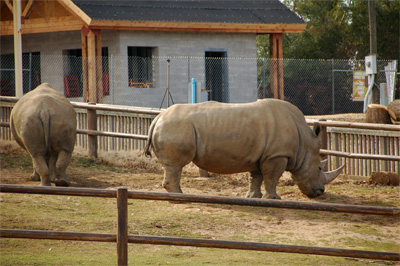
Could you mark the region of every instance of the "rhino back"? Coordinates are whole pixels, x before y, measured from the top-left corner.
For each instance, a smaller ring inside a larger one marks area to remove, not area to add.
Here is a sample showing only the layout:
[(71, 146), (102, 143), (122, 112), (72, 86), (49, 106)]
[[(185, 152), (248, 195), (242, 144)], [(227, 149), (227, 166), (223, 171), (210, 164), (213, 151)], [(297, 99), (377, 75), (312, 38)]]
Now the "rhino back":
[(15, 105), (11, 113), (11, 125), (13, 134), (18, 143), (24, 148), (40, 154), (46, 151), (49, 145), (53, 148), (57, 150), (63, 149), (72, 152), (76, 136), (76, 116), (73, 107), (65, 97), (52, 88), (45, 84), (42, 84), (34, 90), (24, 95)]
[[(159, 130), (160, 135), (168, 135), (169, 140), (183, 147), (187, 147), (187, 151), (194, 148), (192, 161), (200, 167), (216, 173), (231, 173), (257, 170), (259, 160), (263, 160), (275, 157), (289, 157), (293, 165), (299, 157), (302, 145), (300, 139), (306, 139), (306, 136), (299, 137), (303, 134), (308, 135), (312, 132), (307, 126), (301, 112), (291, 104), (277, 100), (264, 100), (258, 102), (243, 104), (226, 104), (215, 102), (210, 102), (193, 105), (186, 104), (173, 106), (163, 113)], [(170, 151), (166, 156), (171, 156), (175, 151)]]

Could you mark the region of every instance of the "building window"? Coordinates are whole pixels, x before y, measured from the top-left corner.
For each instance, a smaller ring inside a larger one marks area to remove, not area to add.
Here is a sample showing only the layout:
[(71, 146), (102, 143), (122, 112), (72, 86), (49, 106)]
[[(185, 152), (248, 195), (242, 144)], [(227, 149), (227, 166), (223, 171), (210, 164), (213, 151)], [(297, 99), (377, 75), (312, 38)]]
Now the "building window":
[[(83, 97), (83, 83), (82, 60), (82, 49), (63, 50), (64, 58), (63, 62), (64, 64), (64, 95), (67, 97)], [(109, 95), (109, 82), (108, 51), (108, 47), (102, 47), (102, 67), (103, 77), (102, 75), (103, 83), (103, 95)]]
[[(26, 93), (34, 89), (41, 84), (41, 75), (40, 52), (34, 52), (30, 53), (22, 53), (22, 67), (23, 89), (23, 93)], [(14, 54), (2, 54), (0, 57), (0, 96), (15, 96), (15, 77), (14, 58)]]
[(130, 87), (144, 88), (148, 87), (152, 87), (153, 83), (153, 64), (152, 60), (154, 48), (150, 47), (128, 47), (128, 74), (129, 80), (128, 82)]

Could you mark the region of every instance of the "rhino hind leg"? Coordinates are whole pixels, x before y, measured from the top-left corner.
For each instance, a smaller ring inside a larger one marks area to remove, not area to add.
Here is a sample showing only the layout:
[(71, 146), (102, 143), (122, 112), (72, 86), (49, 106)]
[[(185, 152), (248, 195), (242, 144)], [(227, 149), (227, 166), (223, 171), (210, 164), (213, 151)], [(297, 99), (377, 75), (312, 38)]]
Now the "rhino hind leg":
[(263, 177), (261, 172), (259, 171), (255, 171), (257, 172), (252, 172), (250, 173), (249, 182), (249, 190), (246, 195), (247, 198), (260, 198), (263, 196), (261, 192), (261, 186), (263, 181)]
[(51, 182), (55, 182), (57, 176), (56, 173), (56, 166), (57, 156), (51, 155), (48, 164), (49, 170), (49, 174), (50, 180)]
[(35, 167), (34, 166), (34, 170), (30, 178), (32, 181), (40, 181), (40, 176), (37, 172)]
[(278, 183), (279, 179), (285, 170), (287, 166), (287, 158), (273, 158), (275, 159), (267, 160), (261, 164), (261, 170), (263, 177), (266, 193), (263, 198), (272, 199), (281, 199), (281, 197), (277, 195), (276, 191), (276, 187)]
[(40, 175), (41, 185), (44, 186), (51, 186), (49, 175), (49, 169), (46, 161), (44, 157), (42, 156), (35, 156), (33, 159), (34, 163), (34, 167), (39, 175)]
[[(59, 156), (54, 156), (54, 165), (49, 167), (54, 169), (54, 181), (57, 187), (58, 186), (69, 186), (69, 185), (66, 174), (66, 169), (68, 166), (70, 162), (72, 155), (70, 152), (62, 151), (57, 155)], [(53, 155), (50, 160), (51, 162), (53, 157)]]
[(164, 179), (162, 183), (162, 185), (168, 192), (177, 193), (182, 193), (181, 187), (180, 186), (180, 182), (182, 170), (182, 167), (176, 166), (171, 166), (165, 165), (163, 166), (164, 174)]

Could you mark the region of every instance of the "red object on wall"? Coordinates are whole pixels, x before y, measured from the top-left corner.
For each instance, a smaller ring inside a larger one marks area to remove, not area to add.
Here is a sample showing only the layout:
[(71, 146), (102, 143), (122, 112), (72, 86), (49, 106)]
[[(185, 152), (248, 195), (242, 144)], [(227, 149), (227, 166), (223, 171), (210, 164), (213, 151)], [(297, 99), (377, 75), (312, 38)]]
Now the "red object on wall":
[(103, 73), (103, 95), (108, 95), (110, 94), (109, 89), (109, 74), (107, 73)]
[(66, 97), (78, 97), (82, 96), (80, 94), (79, 80), (77, 76), (75, 75), (69, 75), (65, 77), (64, 78), (64, 92)]

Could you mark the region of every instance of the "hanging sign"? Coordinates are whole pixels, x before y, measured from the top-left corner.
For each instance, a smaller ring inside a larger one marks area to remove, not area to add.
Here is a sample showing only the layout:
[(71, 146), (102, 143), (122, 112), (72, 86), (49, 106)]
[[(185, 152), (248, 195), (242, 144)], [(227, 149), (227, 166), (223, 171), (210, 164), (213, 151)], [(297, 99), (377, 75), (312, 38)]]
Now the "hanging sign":
[(353, 87), (352, 100), (355, 101), (364, 101), (364, 98), (367, 91), (367, 87), (365, 81), (365, 75), (366, 75), (365, 71), (354, 71), (353, 74)]

